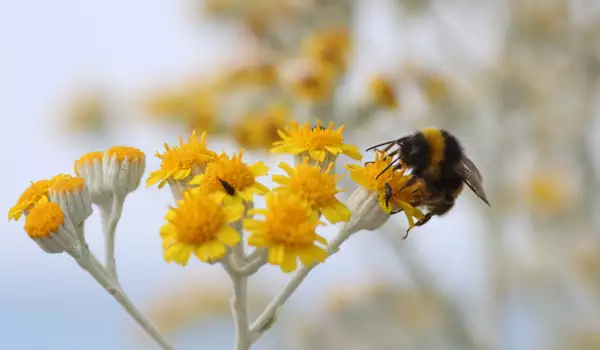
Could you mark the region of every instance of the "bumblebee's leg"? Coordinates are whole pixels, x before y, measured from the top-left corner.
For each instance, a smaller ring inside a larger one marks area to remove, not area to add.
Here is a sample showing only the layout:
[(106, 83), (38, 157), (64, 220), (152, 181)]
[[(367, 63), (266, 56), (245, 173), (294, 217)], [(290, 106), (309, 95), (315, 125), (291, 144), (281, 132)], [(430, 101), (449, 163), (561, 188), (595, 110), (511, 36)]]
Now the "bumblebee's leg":
[[(416, 222), (414, 227), (421, 226), (425, 224), (434, 216), (440, 216), (445, 214), (453, 208), (455, 202), (450, 193), (446, 191), (444, 200), (442, 202), (438, 202), (434, 208), (423, 217), (423, 218)], [(412, 228), (408, 228), (403, 239), (407, 238), (409, 233)]]

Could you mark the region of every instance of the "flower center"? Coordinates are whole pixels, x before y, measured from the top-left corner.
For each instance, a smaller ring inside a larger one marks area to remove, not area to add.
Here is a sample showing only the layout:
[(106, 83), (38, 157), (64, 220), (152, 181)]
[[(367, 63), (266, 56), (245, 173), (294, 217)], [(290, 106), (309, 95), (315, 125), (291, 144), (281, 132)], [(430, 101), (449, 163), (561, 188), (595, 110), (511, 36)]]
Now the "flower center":
[(221, 159), (220, 161), (211, 163), (207, 166), (205, 178), (203, 181), (203, 186), (211, 192), (221, 190), (223, 186), (221, 180), (226, 182), (237, 190), (243, 190), (247, 187), (255, 183), (255, 178), (251, 170), (247, 165), (236, 160)]
[(31, 238), (44, 238), (57, 231), (60, 226), (64, 223), (64, 216), (58, 204), (51, 202), (44, 203), (41, 203), (37, 205), (31, 210), (26, 218), (24, 229)]
[(206, 196), (198, 196), (185, 201), (179, 207), (175, 209), (175, 216), (171, 223), (176, 229), (178, 241), (190, 244), (195, 244), (200, 245), (215, 239), (218, 231), (224, 224), (225, 218), (220, 205)]
[(301, 196), (317, 206), (323, 206), (330, 202), (336, 193), (335, 178), (327, 174), (321, 173), (320, 169), (313, 167), (307, 167), (305, 168), (301, 168), (291, 179), (290, 186), (293, 193)]
[(310, 222), (310, 212), (307, 207), (303, 206), (298, 200), (290, 201), (280, 197), (282, 200), (279, 201), (274, 211), (270, 210), (266, 217), (266, 221), (268, 224), (268, 234), (270, 241), (276, 244), (281, 244), (290, 247), (301, 247), (313, 244), (316, 237), (315, 230), (317, 222)]
[(130, 161), (138, 161), (144, 159), (145, 155), (142, 151), (136, 148), (127, 146), (113, 146), (106, 151), (107, 155), (111, 158), (115, 156), (120, 164), (126, 159)]

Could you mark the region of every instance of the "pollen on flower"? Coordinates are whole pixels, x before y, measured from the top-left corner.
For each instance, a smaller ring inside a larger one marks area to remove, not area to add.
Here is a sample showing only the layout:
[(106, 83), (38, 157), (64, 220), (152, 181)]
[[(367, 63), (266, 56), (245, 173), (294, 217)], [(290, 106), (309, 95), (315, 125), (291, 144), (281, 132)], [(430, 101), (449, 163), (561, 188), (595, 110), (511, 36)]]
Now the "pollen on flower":
[(58, 204), (51, 202), (44, 202), (46, 203), (41, 203), (32, 208), (26, 218), (24, 228), (30, 238), (42, 238), (47, 237), (56, 232), (64, 222), (64, 216)]
[(95, 152), (90, 152), (82, 156), (79, 160), (75, 161), (74, 165), (74, 169), (75, 173), (79, 176), (81, 175), (79, 171), (79, 169), (85, 166), (89, 166), (94, 164), (95, 161), (98, 161), (101, 165), (104, 154), (104, 153), (100, 151), (93, 151)]
[(261, 195), (270, 191), (267, 187), (257, 182), (256, 178), (267, 174), (268, 168), (262, 161), (249, 166), (242, 161), (243, 150), (237, 155), (230, 157), (224, 153), (220, 155), (217, 159), (207, 165), (205, 173), (197, 176), (189, 183), (195, 185), (199, 185), (202, 190), (208, 193), (219, 192), (224, 191), (223, 182), (224, 182), (234, 189), (236, 194), (246, 201), (252, 201), (254, 193)]
[(298, 155), (305, 153), (312, 159), (316, 161), (321, 162), (325, 160), (327, 155), (330, 154), (335, 157), (340, 154), (344, 154), (354, 159), (359, 160), (363, 158), (356, 146), (352, 145), (344, 144), (342, 133), (344, 129), (343, 125), (336, 130), (333, 129), (333, 122), (327, 128), (323, 128), (319, 121), (314, 128), (308, 123), (301, 127), (297, 122), (292, 122), (289, 126), (278, 132), (283, 141), (275, 142), (271, 151), (279, 153), (289, 153)]
[(318, 166), (308, 164), (308, 157), (305, 157), (303, 163), (299, 164), (294, 168), (284, 163), (280, 163), (279, 167), (286, 172), (288, 176), (276, 175), (273, 176), (273, 181), (281, 186), (275, 189), (281, 191), (288, 191), (295, 194), (308, 201), (315, 210), (319, 210), (326, 217), (329, 222), (334, 223), (350, 220), (351, 214), (347, 207), (335, 197), (337, 193), (342, 192), (336, 186), (342, 175), (334, 175), (330, 173), (333, 168), (333, 163), (329, 164), (328, 168), (324, 171)]
[(124, 160), (135, 161), (143, 160), (145, 158), (145, 154), (140, 150), (134, 147), (126, 146), (113, 146), (106, 151), (107, 156), (110, 158), (116, 157), (119, 163), (122, 163)]
[(185, 266), (193, 252), (201, 261), (216, 261), (225, 255), (228, 247), (232, 247), (240, 241), (240, 234), (229, 225), (241, 219), (245, 209), (239, 202), (223, 202), (224, 197), (222, 193), (205, 194), (196, 190), (186, 192), (183, 199), (179, 201), (177, 207), (171, 208), (167, 214), (166, 218), (168, 222), (161, 228), (161, 235), (163, 239), (164, 257), (167, 262), (173, 261)]
[(295, 271), (298, 257), (303, 265), (307, 266), (324, 261), (327, 256), (327, 252), (315, 243), (326, 245), (327, 241), (321, 236), (316, 233), (317, 226), (321, 224), (316, 213), (308, 202), (300, 197), (288, 192), (270, 192), (266, 198), (266, 209), (258, 209), (251, 211), (255, 214), (264, 215), (264, 220), (244, 219), (244, 228), (251, 234), (248, 241), (249, 245), (268, 249), (268, 262), (274, 265), (279, 265), (282, 271), (287, 272)]

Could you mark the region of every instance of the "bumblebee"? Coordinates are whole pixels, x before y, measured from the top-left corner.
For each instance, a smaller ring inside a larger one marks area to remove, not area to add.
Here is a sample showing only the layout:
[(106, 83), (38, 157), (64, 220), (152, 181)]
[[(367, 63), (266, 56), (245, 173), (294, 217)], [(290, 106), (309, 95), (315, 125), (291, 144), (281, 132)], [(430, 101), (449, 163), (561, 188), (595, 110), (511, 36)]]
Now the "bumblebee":
[[(414, 226), (422, 226), (434, 216), (441, 216), (449, 212), (453, 207), (465, 184), (481, 199), (490, 206), (482, 185), (482, 177), (476, 166), (466, 155), (457, 138), (445, 130), (436, 128), (426, 128), (411, 135), (389, 141), (370, 147), (367, 151), (385, 147), (383, 150), (388, 157), (393, 157), (392, 162), (380, 173), (378, 177), (390, 168), (396, 170), (404, 167), (410, 171), (410, 178), (398, 192), (415, 183), (416, 179), (421, 179), (424, 184), (426, 194), (418, 205), (427, 208), (426, 216), (418, 221)], [(386, 185), (386, 202), (393, 196), (391, 187)], [(404, 238), (408, 235), (409, 229)]]

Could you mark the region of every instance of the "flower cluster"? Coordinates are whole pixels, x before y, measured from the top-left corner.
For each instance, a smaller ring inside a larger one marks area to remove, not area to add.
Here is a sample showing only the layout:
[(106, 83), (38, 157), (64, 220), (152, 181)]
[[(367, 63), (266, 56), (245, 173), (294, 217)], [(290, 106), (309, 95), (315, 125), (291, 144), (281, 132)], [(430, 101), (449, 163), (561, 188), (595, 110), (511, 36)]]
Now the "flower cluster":
[[(328, 127), (303, 125), (293, 121), (279, 132), (282, 139), (273, 143), (272, 152), (294, 154), (296, 161), (294, 165), (283, 162), (278, 165), (285, 174), (272, 174), (272, 182), (277, 185), (271, 190), (258, 180), (269, 173), (269, 168), (262, 162), (248, 164), (243, 159), (243, 149), (237, 154), (216, 153), (207, 149), (204, 134), (198, 138), (194, 132), (187, 143), (180, 140), (179, 146), (165, 145), (166, 154), (156, 154), (161, 160), (161, 168), (151, 173), (146, 185), (179, 183), (175, 206), (171, 207), (165, 217), (166, 223), (161, 230), (165, 261), (187, 266), (192, 255), (204, 262), (214, 263), (219, 262), (227, 263), (235, 248), (246, 243), (254, 248), (257, 256), (263, 255), (266, 262), (279, 266), (283, 272), (295, 271), (299, 262), (306, 267), (323, 262), (328, 255), (327, 240), (316, 231), (326, 223), (321, 218), (332, 224), (345, 223), (347, 229), (355, 232), (361, 229), (374, 229), (364, 222), (370, 220), (362, 202), (346, 206), (337, 196), (343, 190), (338, 188), (338, 182), (343, 176), (332, 173), (337, 156), (345, 155), (358, 160), (363, 158), (356, 146), (345, 144), (342, 134), (343, 126), (335, 130), (332, 122)], [(399, 190), (408, 179), (401, 171), (391, 171), (378, 178), (378, 174), (391, 160), (378, 153), (376, 161), (365, 166), (349, 165), (350, 176), (359, 186), (359, 192), (376, 199), (367, 211), (380, 211), (386, 218), (399, 209), (403, 209), (412, 228), (415, 217), (421, 219), (423, 214), (412, 206), (417, 204), (418, 183), (403, 190), (391, 197), (388, 203), (384, 198), (385, 184)], [(255, 196), (266, 196), (265, 207), (255, 209), (254, 202)]]
[(103, 210), (107, 210), (112, 198), (118, 197), (122, 198), (137, 188), (145, 169), (145, 154), (134, 147), (120, 146), (115, 146), (103, 152), (89, 152), (75, 162), (74, 169), (77, 176), (65, 174), (59, 174), (49, 179), (45, 179), (34, 182), (24, 191), (15, 204), (9, 211), (8, 216), (9, 220), (19, 220), (21, 216), (25, 216), (25, 230), (31, 238), (35, 241), (46, 251), (53, 253), (57, 253), (73, 249), (76, 241), (80, 241), (80, 247), (86, 246), (83, 235), (82, 228), (85, 221), (92, 213), (92, 203), (97, 205)]

